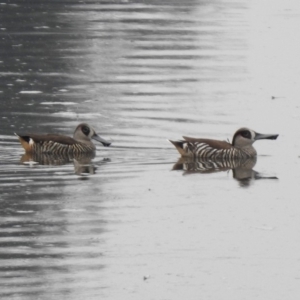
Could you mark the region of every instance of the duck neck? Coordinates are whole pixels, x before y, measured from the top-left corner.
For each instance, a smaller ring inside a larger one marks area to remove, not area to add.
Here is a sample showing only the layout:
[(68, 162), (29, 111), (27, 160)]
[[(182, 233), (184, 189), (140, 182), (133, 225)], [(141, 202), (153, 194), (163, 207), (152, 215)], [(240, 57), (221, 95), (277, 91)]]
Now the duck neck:
[(85, 150), (83, 151), (92, 151), (96, 150), (96, 148), (93, 142), (89, 140), (77, 140), (77, 144), (75, 145), (79, 146), (79, 145), (81, 146), (76, 148), (81, 148)]

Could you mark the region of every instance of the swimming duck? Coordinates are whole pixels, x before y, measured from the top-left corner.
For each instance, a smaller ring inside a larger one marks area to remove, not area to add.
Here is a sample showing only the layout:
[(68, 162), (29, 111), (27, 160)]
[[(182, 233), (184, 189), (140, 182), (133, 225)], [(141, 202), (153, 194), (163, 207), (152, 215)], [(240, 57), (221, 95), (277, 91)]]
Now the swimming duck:
[(213, 159), (243, 158), (255, 157), (258, 154), (252, 145), (256, 140), (265, 139), (269, 139), (274, 140), (278, 138), (278, 134), (261, 134), (247, 128), (241, 128), (236, 131), (234, 135), (231, 143), (224, 141), (209, 139), (198, 138), (184, 137), (183, 136), (184, 140), (178, 141), (170, 141), (176, 148), (180, 154), (184, 157), (195, 157)]
[(69, 154), (88, 153), (97, 150), (91, 139), (101, 142), (105, 146), (110, 146), (111, 143), (108, 142), (99, 136), (91, 126), (85, 123), (80, 123), (76, 128), (74, 133), (73, 138), (67, 136), (56, 134), (48, 134), (44, 135), (36, 134), (30, 134), (22, 135), (15, 133), (18, 137), (23, 147), (27, 153), (37, 153), (60, 154)]

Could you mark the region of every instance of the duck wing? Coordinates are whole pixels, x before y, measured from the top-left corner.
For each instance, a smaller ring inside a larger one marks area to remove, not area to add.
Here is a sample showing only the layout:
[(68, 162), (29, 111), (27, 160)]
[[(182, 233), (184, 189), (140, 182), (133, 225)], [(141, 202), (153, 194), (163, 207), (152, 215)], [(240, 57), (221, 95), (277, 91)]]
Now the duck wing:
[(17, 135), (22, 146), (25, 150), (27, 152), (31, 152), (34, 144), (39, 145), (42, 147), (50, 144), (57, 143), (61, 145), (67, 145), (65, 146), (73, 145), (79, 142), (76, 141), (76, 140), (70, 137), (62, 135), (56, 134), (38, 135), (40, 134), (20, 134), (14, 133)]
[(30, 140), (34, 141), (35, 143), (54, 142), (61, 144), (70, 145), (72, 145), (78, 143), (76, 140), (70, 137), (62, 135), (56, 134), (38, 135), (40, 134), (28, 134), (22, 135), (16, 134), (17, 136), (25, 142), (30, 144)]
[(229, 149), (233, 148), (233, 146), (229, 143), (225, 141), (221, 141), (209, 139), (195, 138), (187, 137), (183, 136), (184, 140), (176, 141), (170, 141), (176, 148), (181, 155), (185, 157), (187, 156), (189, 157), (200, 156), (205, 157), (209, 157), (214, 154), (218, 153), (220, 154)]
[(212, 148), (215, 149), (219, 150), (220, 149), (229, 149), (233, 148), (232, 144), (229, 143), (225, 141), (215, 140), (211, 139), (195, 138), (183, 136), (184, 140), (184, 142), (194, 144), (198, 144), (196, 145), (200, 146), (200, 144), (207, 145)]

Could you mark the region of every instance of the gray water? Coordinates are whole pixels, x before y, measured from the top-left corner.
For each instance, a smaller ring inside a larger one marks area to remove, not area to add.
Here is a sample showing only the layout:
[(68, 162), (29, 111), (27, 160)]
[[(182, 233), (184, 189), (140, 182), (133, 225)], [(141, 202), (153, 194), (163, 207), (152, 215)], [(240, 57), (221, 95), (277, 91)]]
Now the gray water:
[[(1, 159), (0, 204), (0, 299), (255, 299), (296, 299), (300, 292), (300, 245), (299, 162), (300, 148), (299, 119), (300, 115), (299, 98), (300, 7), (297, 1), (202, 1), (198, 0), (176, 1), (20, 1), (0, 2), (0, 155)], [(277, 141), (259, 141), (255, 143), (258, 154), (256, 164), (245, 173), (228, 170), (216, 172), (189, 172), (173, 169), (180, 156), (167, 139), (180, 139), (182, 135), (230, 140), (234, 132), (245, 125), (261, 133), (279, 133)], [(84, 166), (72, 161), (63, 163), (45, 161), (38, 164), (28, 162), (14, 132), (58, 133), (71, 135), (80, 122), (89, 122), (102, 137), (113, 142), (109, 149), (97, 143), (97, 155)]]

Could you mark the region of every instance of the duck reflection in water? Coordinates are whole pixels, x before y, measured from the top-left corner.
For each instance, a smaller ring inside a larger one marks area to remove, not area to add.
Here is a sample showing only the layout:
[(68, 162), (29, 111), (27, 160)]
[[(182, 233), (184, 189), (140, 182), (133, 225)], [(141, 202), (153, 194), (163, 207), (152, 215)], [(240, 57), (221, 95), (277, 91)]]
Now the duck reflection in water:
[(184, 171), (183, 175), (196, 174), (208, 174), (220, 172), (227, 172), (231, 170), (233, 174), (233, 178), (240, 182), (240, 186), (244, 187), (248, 187), (253, 180), (264, 179), (278, 179), (277, 177), (269, 176), (264, 176), (258, 172), (253, 169), (256, 163), (257, 159), (256, 157), (249, 158), (243, 159), (235, 159), (211, 160), (203, 158), (191, 158), (181, 157), (173, 167), (173, 170), (182, 170)]
[[(21, 163), (25, 164), (34, 165), (36, 164), (52, 166), (56, 166), (68, 164), (73, 162), (74, 166), (74, 173), (81, 176), (88, 175), (92, 175), (96, 173), (96, 168), (91, 160), (96, 156), (94, 152), (90, 153), (72, 154), (64, 154), (64, 155), (40, 153), (26, 153), (22, 155), (21, 159)], [(108, 159), (104, 159), (103, 162), (109, 161)]]

